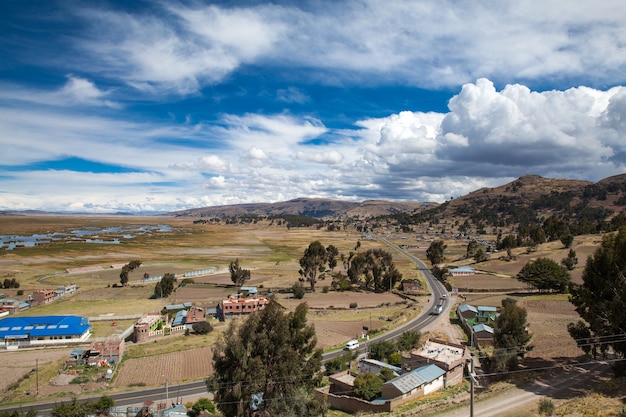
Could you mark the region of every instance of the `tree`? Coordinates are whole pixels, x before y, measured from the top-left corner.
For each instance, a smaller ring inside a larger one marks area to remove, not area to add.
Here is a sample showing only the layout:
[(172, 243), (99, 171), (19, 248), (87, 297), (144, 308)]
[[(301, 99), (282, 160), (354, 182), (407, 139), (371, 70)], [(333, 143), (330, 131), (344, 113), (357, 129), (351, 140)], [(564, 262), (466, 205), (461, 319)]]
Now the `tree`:
[(239, 259), (234, 260), (236, 261), (231, 261), (229, 265), (230, 276), (233, 283), (239, 287), (243, 286), (250, 278), (251, 276), (250, 270), (244, 269), (240, 267), (239, 263)]
[(395, 344), (391, 341), (383, 340), (384, 341), (377, 342), (370, 345), (370, 358), (377, 360), (386, 361), (389, 357), (393, 353), (397, 352), (397, 348)]
[(207, 380), (207, 388), (215, 394), (215, 401), (219, 409), (225, 417), (242, 416), (254, 410), (267, 415), (294, 416), (307, 416), (314, 411), (319, 412), (320, 405), (312, 397), (312, 390), (321, 379), (321, 349), (316, 349), (315, 328), (306, 321), (307, 307), (305, 303), (298, 305), (294, 312), (284, 313), (282, 306), (273, 299), (264, 309), (250, 315), (244, 322), (232, 321), (215, 346), (213, 355), (214, 375)]
[(382, 249), (369, 249), (365, 252), (358, 253), (351, 258), (350, 266), (347, 272), (351, 282), (355, 284), (360, 282), (365, 289), (372, 290), (379, 292), (384, 291), (390, 291), (397, 282), (401, 281), (402, 275), (395, 266), (392, 254)]
[(216, 409), (214, 403), (210, 399), (206, 398), (200, 398), (193, 404), (191, 410), (188, 414), (192, 417), (198, 417), (202, 411), (206, 411), (210, 413), (215, 413)]
[(77, 398), (73, 398), (72, 401), (66, 403), (66, 402), (57, 403), (52, 407), (51, 414), (52, 417), (83, 417), (92, 412), (92, 407), (90, 404), (78, 401)]
[(476, 263), (484, 262), (488, 260), (488, 257), (484, 250), (482, 248), (478, 248), (474, 255), (474, 259)]
[(550, 258), (539, 258), (528, 262), (520, 271), (517, 276), (517, 279), (537, 289), (542, 290), (554, 291), (562, 293), (567, 289), (571, 280), (571, 277), (567, 269), (561, 266)]
[(197, 334), (206, 334), (210, 333), (213, 329), (213, 327), (209, 322), (205, 321), (201, 321), (192, 324), (192, 330)]
[(155, 286), (153, 298), (159, 298), (168, 297), (174, 290), (176, 279), (175, 275), (171, 273), (166, 273), (161, 279)]
[(531, 339), (530, 335), (527, 331), (527, 313), (525, 309), (517, 305), (516, 299), (507, 298), (502, 301), (502, 308), (499, 315), (494, 322), (494, 352), (492, 356), (492, 365), (494, 365), (495, 371), (512, 370), (516, 369), (518, 364), (519, 358), (523, 358), (529, 347), (527, 346)]
[(444, 256), (444, 252), (447, 246), (443, 240), (439, 240), (431, 243), (429, 247), (426, 252), (426, 256), (433, 266), (438, 264), (442, 262), (445, 258)]
[(326, 249), (328, 256), (327, 263), (328, 261), (328, 266), (332, 272), (334, 269), (337, 265), (337, 259), (336, 259), (339, 254), (339, 253), (338, 249), (332, 244), (328, 246), (327, 245)]
[(122, 286), (126, 286), (128, 284), (129, 278), (129, 273), (138, 268), (141, 266), (142, 262), (141, 260), (132, 260), (127, 264), (122, 267), (122, 271), (120, 273), (120, 282)]
[(573, 249), (570, 249), (570, 250), (567, 257), (562, 259), (561, 264), (570, 271), (574, 269), (578, 263), (578, 259), (576, 253)]
[(96, 413), (108, 415), (111, 408), (114, 407), (115, 403), (114, 399), (111, 396), (103, 395), (94, 403), (93, 408)]
[[(582, 275), (582, 285), (572, 284), (570, 300), (575, 307), (577, 312), (586, 323), (592, 338), (602, 338), (603, 343), (602, 348), (607, 349), (611, 348), (620, 357), (626, 356), (626, 344), (623, 337), (626, 327), (626, 316), (623, 312), (626, 308), (626, 227), (621, 227), (618, 232), (605, 235), (600, 246), (588, 259)], [(617, 377), (626, 375), (626, 365), (619, 361), (614, 364), (614, 371)]]
[(565, 248), (570, 248), (573, 243), (574, 239), (573, 235), (569, 234), (565, 234), (567, 235), (563, 235), (560, 239), (563, 244)]
[(479, 245), (477, 241), (475, 240), (471, 240), (468, 244), (466, 249), (466, 253), (465, 257), (467, 258), (471, 258), (475, 256), (476, 251), (479, 249)]
[(313, 241), (305, 251), (299, 262), (301, 267), (299, 271), (301, 282), (308, 282), (313, 293), (315, 290), (315, 286), (317, 282), (318, 274), (320, 279), (325, 279), (323, 274), (326, 269), (326, 263), (328, 259), (328, 253), (322, 244), (318, 241)]
[(370, 372), (360, 373), (354, 380), (354, 394), (358, 397), (368, 401), (374, 400), (376, 398), (381, 394), (382, 390), (383, 380), (379, 376), (375, 374)]
[(416, 348), (420, 345), (421, 339), (422, 336), (420, 332), (416, 331), (407, 331), (402, 333), (396, 342), (398, 350), (404, 352), (408, 352)]

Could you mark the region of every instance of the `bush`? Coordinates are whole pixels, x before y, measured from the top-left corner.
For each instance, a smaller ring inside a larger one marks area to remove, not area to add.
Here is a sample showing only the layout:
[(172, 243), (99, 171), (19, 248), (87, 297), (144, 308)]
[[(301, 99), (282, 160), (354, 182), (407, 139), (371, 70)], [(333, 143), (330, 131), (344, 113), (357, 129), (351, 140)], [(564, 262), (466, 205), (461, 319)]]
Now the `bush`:
[(192, 325), (192, 327), (193, 331), (197, 334), (206, 334), (210, 333), (213, 329), (213, 328), (210, 323), (206, 322), (207, 321), (203, 321), (201, 322), (197, 322)]
[(292, 285), (292, 290), (294, 298), (298, 299), (302, 299), (305, 295), (306, 291), (304, 287), (301, 282), (298, 281)]
[(322, 291), (322, 293), (328, 293), (330, 289), (328, 285), (324, 285), (326, 286), (323, 286)]
[(349, 306), (352, 309), (356, 309), (358, 306), (359, 305), (355, 302), (351, 302)]
[(555, 407), (553, 403), (550, 399), (544, 398), (542, 398), (539, 402), (539, 414), (542, 415), (550, 416), (554, 413), (555, 409)]

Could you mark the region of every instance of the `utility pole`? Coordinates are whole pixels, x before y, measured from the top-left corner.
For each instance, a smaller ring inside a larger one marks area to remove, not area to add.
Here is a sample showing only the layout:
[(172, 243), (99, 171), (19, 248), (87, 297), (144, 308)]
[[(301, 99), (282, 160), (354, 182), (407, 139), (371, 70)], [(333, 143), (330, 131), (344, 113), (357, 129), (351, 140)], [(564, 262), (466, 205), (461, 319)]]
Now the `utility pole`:
[(471, 359), (469, 359), (467, 364), (470, 383), (470, 417), (474, 417), (474, 389), (476, 382), (476, 376), (474, 368), (474, 356), (472, 352)]
[(36, 359), (36, 394), (37, 398), (39, 394), (39, 387), (38, 370), (38, 359)]

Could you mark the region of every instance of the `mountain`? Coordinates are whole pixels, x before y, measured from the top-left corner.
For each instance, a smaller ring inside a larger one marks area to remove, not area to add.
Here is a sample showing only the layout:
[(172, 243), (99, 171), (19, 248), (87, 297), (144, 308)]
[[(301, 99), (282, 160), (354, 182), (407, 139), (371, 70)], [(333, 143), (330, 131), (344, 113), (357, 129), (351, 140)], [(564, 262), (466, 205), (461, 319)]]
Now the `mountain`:
[(173, 212), (168, 215), (196, 218), (205, 217), (216, 217), (267, 216), (295, 215), (319, 218), (332, 219), (349, 217), (364, 218), (381, 216), (404, 212), (412, 212), (435, 206), (437, 203), (403, 202), (395, 202), (375, 200), (367, 200), (359, 203), (328, 199), (304, 198), (299, 198), (288, 201), (272, 203), (255, 203), (217, 206), (191, 209)]
[(575, 230), (579, 233), (602, 229), (602, 223), (611, 221), (616, 215), (626, 211), (626, 173), (604, 179), (595, 183), (587, 181), (545, 178), (535, 175), (527, 175), (502, 186), (491, 188), (483, 188), (412, 216), (411, 223), (418, 223), (426, 221), (451, 224), (467, 222), (479, 228), (488, 226), (514, 228), (520, 225), (536, 225), (553, 216), (573, 224)]
[(537, 175), (526, 175), (502, 186), (480, 189), (442, 204), (423, 202), (395, 202), (376, 200), (367, 200), (359, 203), (328, 199), (299, 198), (283, 202), (228, 205), (190, 209), (168, 213), (173, 216), (196, 218), (220, 218), (254, 216), (280, 216), (289, 215), (313, 217), (320, 219), (333, 219), (352, 218), (361, 219), (391, 217), (404, 224), (450, 220), (463, 222), (467, 220), (477, 225), (498, 227), (537, 224), (551, 216), (574, 222), (589, 222), (594, 226), (611, 219), (617, 213), (624, 212), (626, 205), (626, 173), (604, 179), (595, 183), (581, 180), (544, 178)]

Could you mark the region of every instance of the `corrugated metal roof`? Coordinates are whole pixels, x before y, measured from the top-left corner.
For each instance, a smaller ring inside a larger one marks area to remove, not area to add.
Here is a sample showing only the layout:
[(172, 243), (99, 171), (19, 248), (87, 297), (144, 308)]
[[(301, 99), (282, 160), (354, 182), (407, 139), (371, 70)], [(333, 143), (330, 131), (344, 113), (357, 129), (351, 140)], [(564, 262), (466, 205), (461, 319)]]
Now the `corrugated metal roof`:
[(397, 388), (403, 394), (407, 393), (425, 384), (433, 381), (443, 375), (446, 372), (434, 364), (429, 364), (402, 375), (387, 382), (386, 384), (390, 384)]
[(479, 312), (478, 311), (474, 306), (468, 304), (464, 304), (458, 307), (461, 312), (471, 311), (475, 313)]
[(70, 336), (81, 335), (90, 329), (89, 322), (87, 318), (76, 316), (31, 316), (29, 317), (8, 317), (0, 320), (0, 339), (10, 338), (37, 337), (60, 336)]
[(486, 331), (490, 333), (492, 333), (495, 331), (490, 326), (483, 324), (478, 324), (473, 327), (474, 332)]

